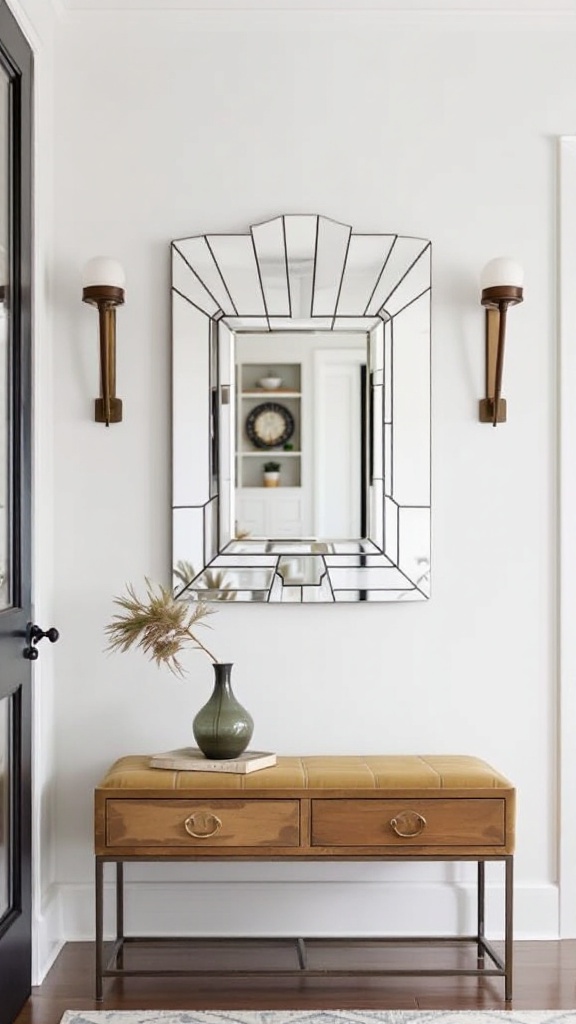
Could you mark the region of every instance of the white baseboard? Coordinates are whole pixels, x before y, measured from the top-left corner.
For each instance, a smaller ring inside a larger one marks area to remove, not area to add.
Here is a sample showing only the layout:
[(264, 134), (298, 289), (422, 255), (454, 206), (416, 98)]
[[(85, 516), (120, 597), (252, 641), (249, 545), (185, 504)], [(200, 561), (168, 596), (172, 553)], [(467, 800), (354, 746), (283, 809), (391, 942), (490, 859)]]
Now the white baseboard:
[[(431, 882), (415, 884), (409, 882), (293, 881), (236, 882), (226, 881), (127, 881), (125, 886), (126, 933), (165, 936), (310, 936), (463, 935), (475, 932), (476, 888), (471, 883)], [(514, 935), (516, 939), (558, 939), (558, 891), (554, 884), (515, 888)], [(94, 936), (94, 892), (92, 886), (68, 884), (60, 887), (62, 915), (62, 933), (65, 940), (91, 940)], [(503, 935), (504, 897), (502, 885), (487, 885), (487, 936), (498, 939)], [(105, 933), (110, 938), (113, 933), (114, 892), (112, 883), (105, 885)]]
[(62, 888), (52, 884), (45, 895), (39, 912), (34, 914), (33, 921), (32, 980), (32, 985), (40, 985), (52, 965), (65, 942), (62, 927)]

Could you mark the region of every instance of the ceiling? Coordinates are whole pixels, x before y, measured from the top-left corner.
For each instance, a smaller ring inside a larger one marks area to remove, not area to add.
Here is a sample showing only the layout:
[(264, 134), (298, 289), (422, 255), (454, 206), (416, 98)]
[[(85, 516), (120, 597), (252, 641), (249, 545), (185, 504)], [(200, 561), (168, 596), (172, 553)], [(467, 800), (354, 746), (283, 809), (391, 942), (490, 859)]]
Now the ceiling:
[(414, 12), (447, 13), (454, 12), (476, 14), (485, 12), (526, 14), (541, 13), (576, 13), (576, 0), (59, 0), (59, 5), (70, 11), (154, 11), (166, 13), (176, 11), (201, 11), (205, 12), (226, 11), (243, 12), (256, 11), (279, 12), (291, 11), (296, 12)]

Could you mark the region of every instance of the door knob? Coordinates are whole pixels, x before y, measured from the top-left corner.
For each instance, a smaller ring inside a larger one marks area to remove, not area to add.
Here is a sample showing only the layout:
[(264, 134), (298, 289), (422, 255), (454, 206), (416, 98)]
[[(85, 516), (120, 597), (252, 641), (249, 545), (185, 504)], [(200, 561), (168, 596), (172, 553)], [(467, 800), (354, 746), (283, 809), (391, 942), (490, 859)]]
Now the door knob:
[(23, 657), (29, 660), (37, 660), (39, 653), (36, 645), (44, 638), (47, 638), (51, 643), (55, 643), (59, 638), (59, 631), (54, 627), (49, 628), (47, 631), (43, 631), (37, 624), (31, 623), (27, 623), (26, 634), (27, 645), (23, 651)]

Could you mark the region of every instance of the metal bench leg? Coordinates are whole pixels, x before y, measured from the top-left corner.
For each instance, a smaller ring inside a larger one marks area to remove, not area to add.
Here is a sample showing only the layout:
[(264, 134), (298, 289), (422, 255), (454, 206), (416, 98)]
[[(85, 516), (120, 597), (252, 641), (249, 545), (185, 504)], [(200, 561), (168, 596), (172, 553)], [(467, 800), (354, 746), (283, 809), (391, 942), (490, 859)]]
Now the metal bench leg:
[(513, 978), (513, 857), (510, 855), (505, 858), (505, 955), (504, 959), (505, 965), (505, 1000), (509, 1002), (512, 998)]
[(95, 866), (95, 900), (96, 904), (95, 909), (95, 972), (96, 976), (95, 981), (95, 997), (97, 1001), (102, 1001), (103, 995), (103, 981), (102, 977), (103, 965), (103, 895), (104, 863), (100, 857), (96, 857)]
[(116, 863), (116, 923), (117, 955), (117, 966), (123, 969), (124, 963), (124, 864), (120, 861)]
[(483, 964), (485, 960), (485, 951), (481, 941), (485, 938), (485, 861), (479, 861), (477, 867), (477, 937), (478, 941), (477, 954), (478, 961)]

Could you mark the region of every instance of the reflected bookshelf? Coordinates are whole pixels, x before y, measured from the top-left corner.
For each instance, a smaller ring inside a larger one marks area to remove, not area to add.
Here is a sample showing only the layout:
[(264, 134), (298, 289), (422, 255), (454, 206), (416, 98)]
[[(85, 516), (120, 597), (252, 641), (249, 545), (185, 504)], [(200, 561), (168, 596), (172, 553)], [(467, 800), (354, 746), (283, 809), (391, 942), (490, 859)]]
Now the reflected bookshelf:
[[(299, 362), (283, 362), (272, 365), (256, 362), (242, 362), (237, 364), (237, 374), (239, 401), (237, 407), (236, 442), (236, 482), (238, 489), (264, 487), (264, 465), (270, 462), (278, 463), (280, 467), (279, 487), (300, 487), (302, 482), (301, 455), (301, 424), (302, 416), (301, 403), (302, 395), (301, 388), (302, 368)], [(262, 406), (262, 415), (278, 425), (280, 439), (278, 444), (259, 444), (254, 427), (255, 419)], [(282, 437), (282, 423), (286, 426), (286, 436)], [(271, 492), (277, 488), (265, 488)]]

